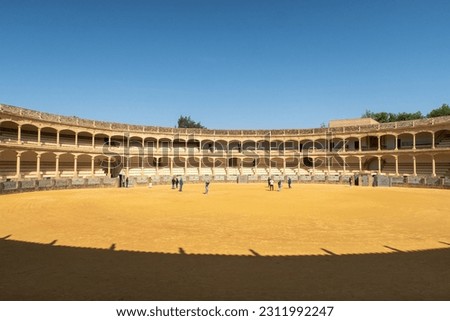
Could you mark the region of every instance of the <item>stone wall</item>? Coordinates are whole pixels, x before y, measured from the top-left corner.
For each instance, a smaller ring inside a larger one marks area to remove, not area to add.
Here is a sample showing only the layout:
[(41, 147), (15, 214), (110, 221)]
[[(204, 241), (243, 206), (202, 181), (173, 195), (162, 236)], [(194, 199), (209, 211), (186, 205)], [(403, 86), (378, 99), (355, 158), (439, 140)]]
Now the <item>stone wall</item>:
[[(450, 189), (450, 178), (444, 178), (424, 176), (398, 176), (374, 175), (364, 173), (352, 175), (350, 174), (342, 175), (322, 175), (278, 176), (274, 178), (276, 182), (281, 179), (286, 183), (289, 176), (294, 184), (341, 184), (348, 185), (350, 177), (353, 185), (369, 187), (389, 187), (393, 186), (400, 187), (410, 187), (441, 188)], [(15, 181), (8, 181), (0, 182), (0, 194), (5, 194), (37, 191), (88, 188), (104, 188), (119, 187), (119, 178), (105, 178), (50, 179)], [(192, 175), (183, 177), (185, 183), (192, 184), (201, 184), (208, 180), (220, 183), (252, 183), (267, 184), (268, 176), (238, 176), (227, 176), (223, 175), (207, 176)], [(159, 185), (170, 185), (172, 176), (156, 176), (152, 177), (130, 177), (128, 187), (138, 186)]]

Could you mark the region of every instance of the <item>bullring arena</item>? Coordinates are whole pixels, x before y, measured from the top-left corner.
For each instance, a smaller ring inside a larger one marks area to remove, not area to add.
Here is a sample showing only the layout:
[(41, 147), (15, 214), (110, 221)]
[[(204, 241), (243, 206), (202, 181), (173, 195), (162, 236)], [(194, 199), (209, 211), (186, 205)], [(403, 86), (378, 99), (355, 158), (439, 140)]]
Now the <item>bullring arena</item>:
[[(0, 202), (2, 210), (0, 214), (0, 299), (5, 300), (450, 300), (450, 204), (449, 200), (450, 146), (450, 117), (384, 124), (376, 124), (366, 120), (330, 123), (328, 128), (288, 130), (221, 130), (164, 128), (100, 122), (39, 112), (0, 104)], [(281, 191), (268, 191), (267, 178), (283, 182)], [(170, 182), (173, 177), (184, 178), (183, 192), (171, 188)], [(205, 196), (204, 181), (211, 181), (209, 193)], [(288, 188), (287, 179), (292, 180), (292, 188)]]

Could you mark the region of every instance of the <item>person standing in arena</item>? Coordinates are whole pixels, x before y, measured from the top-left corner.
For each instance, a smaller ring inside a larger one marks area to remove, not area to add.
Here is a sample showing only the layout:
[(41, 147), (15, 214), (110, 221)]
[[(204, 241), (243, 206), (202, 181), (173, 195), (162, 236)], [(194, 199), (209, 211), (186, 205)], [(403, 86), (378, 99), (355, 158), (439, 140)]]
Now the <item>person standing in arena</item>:
[(180, 177), (179, 182), (179, 192), (182, 192), (183, 185), (184, 183), (182, 177)]
[(205, 182), (205, 190), (204, 194), (208, 194), (209, 190), (209, 186), (210, 182), (211, 181), (207, 180)]

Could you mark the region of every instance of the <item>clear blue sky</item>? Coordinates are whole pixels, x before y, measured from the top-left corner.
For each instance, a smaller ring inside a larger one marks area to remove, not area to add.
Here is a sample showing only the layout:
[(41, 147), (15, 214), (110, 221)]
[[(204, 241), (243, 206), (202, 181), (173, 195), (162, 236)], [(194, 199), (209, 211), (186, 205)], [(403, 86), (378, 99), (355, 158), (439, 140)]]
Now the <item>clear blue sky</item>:
[(446, 0), (370, 0), (137, 0), (58, 0), (24, 1), (0, 0), (0, 102), (48, 112), (100, 120), (174, 127), (179, 115), (188, 115), (212, 129), (304, 128), (317, 127), (331, 119), (360, 117), (364, 111), (414, 112), (420, 110), (425, 114), (444, 103), (450, 104), (450, 1)]

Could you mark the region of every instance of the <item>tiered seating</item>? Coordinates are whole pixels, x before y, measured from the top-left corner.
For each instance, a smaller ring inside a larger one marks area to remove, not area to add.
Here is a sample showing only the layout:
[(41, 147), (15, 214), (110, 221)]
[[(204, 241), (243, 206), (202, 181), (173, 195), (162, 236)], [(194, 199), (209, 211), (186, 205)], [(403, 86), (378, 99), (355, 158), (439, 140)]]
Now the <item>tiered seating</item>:
[(129, 176), (141, 176), (142, 172), (142, 169), (140, 168), (130, 168), (129, 171)]
[(60, 138), (59, 142), (61, 146), (74, 146), (75, 144), (75, 137), (70, 137), (60, 136)]
[(265, 168), (258, 167), (255, 172), (256, 175), (268, 175), (268, 170)]
[(450, 148), (450, 134), (446, 134), (440, 141), (436, 143), (436, 147), (441, 148)]
[(144, 168), (144, 176), (152, 176), (156, 175), (156, 168), (152, 167), (150, 168)]
[(300, 175), (308, 175), (309, 173), (309, 171), (304, 168), (299, 168), (301, 169), (297, 170), (297, 174)]
[(170, 168), (166, 167), (162, 168), (159, 168), (158, 170), (158, 174), (162, 176), (169, 176), (170, 174)]
[(198, 168), (192, 167), (188, 167), (186, 170), (186, 175), (188, 175), (195, 176), (199, 174), (198, 172)]
[(0, 134), (0, 141), (11, 142), (17, 142), (17, 133), (6, 131), (1, 131)]
[(450, 177), (450, 162), (448, 163), (436, 163), (435, 166), (436, 175), (439, 176), (445, 176)]
[(172, 170), (173, 175), (180, 176), (186, 175), (185, 174), (185, 172), (184, 167), (173, 167)]
[(281, 170), (275, 167), (272, 167), (271, 170), (271, 175), (280, 176), (282, 176), (282, 174)]
[(284, 171), (284, 174), (287, 175), (294, 176), (296, 175), (296, 171), (294, 169), (290, 168), (286, 168)]
[(241, 169), (242, 175), (254, 175), (253, 169), (249, 167), (244, 167)]
[(241, 175), (240, 174), (239, 169), (234, 167), (229, 167), (228, 170), (228, 175), (233, 176)]
[(211, 177), (212, 173), (212, 169), (210, 168), (209, 168), (202, 167), (200, 173), (200, 175), (210, 175)]
[(214, 168), (214, 175), (226, 175), (225, 168), (221, 167), (218, 167)]

